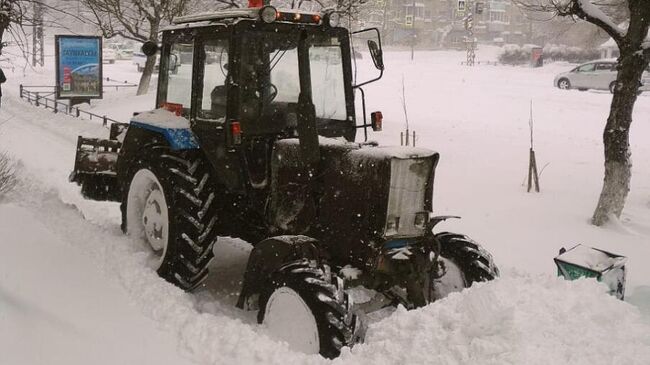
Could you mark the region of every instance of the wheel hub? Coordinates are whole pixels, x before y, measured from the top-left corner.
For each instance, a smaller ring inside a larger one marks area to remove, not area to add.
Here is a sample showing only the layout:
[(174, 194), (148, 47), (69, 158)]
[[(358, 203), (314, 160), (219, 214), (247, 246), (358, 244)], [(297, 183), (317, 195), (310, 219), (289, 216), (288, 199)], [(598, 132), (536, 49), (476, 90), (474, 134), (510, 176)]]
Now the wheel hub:
[(150, 192), (147, 198), (145, 204), (142, 217), (142, 221), (145, 233), (145, 237), (153, 249), (157, 253), (163, 249), (165, 244), (163, 241), (164, 237), (164, 228), (167, 223), (162, 211), (161, 205), (164, 204), (164, 198), (160, 190), (155, 189)]
[(165, 257), (168, 243), (169, 233), (169, 213), (163, 188), (160, 182), (156, 176), (150, 169), (142, 168), (134, 175), (130, 185), (127, 200), (126, 223), (126, 229), (129, 234), (140, 239), (145, 244), (151, 248), (154, 254), (154, 262), (152, 262), (152, 267), (157, 270), (162, 264)]
[(433, 280), (432, 284), (434, 297), (435, 300), (441, 299), (453, 292), (458, 292), (463, 290), (467, 286), (465, 278), (461, 269), (456, 263), (444, 257), (440, 257), (440, 263), (445, 267), (445, 274), (441, 277)]
[(272, 337), (287, 342), (289, 346), (292, 350), (310, 354), (318, 354), (320, 349), (318, 329), (315, 318), (309, 307), (300, 296), (297, 292), (288, 287), (281, 287), (272, 294), (267, 303), (264, 319), (264, 323)]

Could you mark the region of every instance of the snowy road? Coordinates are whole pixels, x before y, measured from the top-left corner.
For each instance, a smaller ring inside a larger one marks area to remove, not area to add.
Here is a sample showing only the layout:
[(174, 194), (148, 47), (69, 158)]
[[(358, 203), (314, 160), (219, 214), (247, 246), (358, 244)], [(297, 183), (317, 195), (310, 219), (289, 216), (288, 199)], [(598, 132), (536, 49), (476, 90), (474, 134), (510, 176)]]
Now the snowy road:
[(5, 253), (0, 258), (0, 364), (52, 364), (55, 358), (57, 364), (159, 364), (163, 362), (178, 364), (192, 363), (177, 352), (177, 339), (168, 332), (163, 331), (158, 323), (142, 315), (119, 284), (107, 278), (83, 252), (63, 242), (61, 238), (39, 222), (40, 218), (31, 213), (29, 209), (11, 204), (0, 205), (0, 219), (3, 237), (0, 243), (0, 250)]
[[(387, 78), (367, 89), (370, 110), (383, 110), (386, 130), (371, 137), (394, 145), (403, 126), (399, 91), (404, 71), (411, 128), (418, 132), (418, 144), (441, 151), (442, 159), (436, 175), (435, 204), (439, 214), (463, 214), (464, 220), (447, 224), (446, 229), (468, 233), (490, 249), (504, 272), (503, 279), (474, 288), (414, 312), (399, 311), (370, 327), (367, 342), (342, 355), (336, 363), (363, 364), (433, 363), (450, 364), (647, 364), (650, 360), (650, 267), (644, 263), (650, 255), (650, 144), (650, 95), (641, 96), (636, 108), (632, 144), (635, 165), (633, 186), (622, 223), (602, 229), (587, 224), (602, 178), (600, 134), (611, 95), (597, 92), (561, 92), (550, 85), (553, 75), (567, 66), (552, 65), (540, 70), (492, 66), (468, 70), (457, 65), (461, 52), (422, 53), (413, 65), (406, 60), (406, 53), (387, 53)], [(216, 248), (211, 277), (201, 291), (188, 295), (164, 282), (147, 266), (148, 252), (120, 233), (118, 205), (84, 201), (67, 177), (73, 163), (76, 135), (101, 136), (108, 132), (96, 122), (78, 120), (35, 109), (17, 98), (17, 84), (46, 76), (14, 77), (6, 88), (0, 118), (0, 146), (21, 160), (21, 186), (0, 205), (0, 364), (54, 364), (127, 363), (184, 364), (264, 363), (277, 364), (327, 363), (324, 359), (296, 354), (267, 337), (255, 321), (255, 313), (238, 311), (233, 306), (250, 246), (241, 241), (224, 239)], [(629, 256), (628, 305), (606, 295), (603, 288), (589, 281), (567, 282), (555, 278), (552, 260), (559, 248), (580, 242)], [(542, 175), (542, 195), (527, 195), (521, 185), (526, 170), (528, 143), (528, 102), (534, 98), (538, 160), (547, 167)], [(151, 97), (134, 98), (128, 93), (112, 94), (92, 108), (97, 111), (113, 111), (125, 120), (132, 111), (146, 109)], [(134, 77), (132, 70), (119, 63), (106, 69), (118, 78)]]

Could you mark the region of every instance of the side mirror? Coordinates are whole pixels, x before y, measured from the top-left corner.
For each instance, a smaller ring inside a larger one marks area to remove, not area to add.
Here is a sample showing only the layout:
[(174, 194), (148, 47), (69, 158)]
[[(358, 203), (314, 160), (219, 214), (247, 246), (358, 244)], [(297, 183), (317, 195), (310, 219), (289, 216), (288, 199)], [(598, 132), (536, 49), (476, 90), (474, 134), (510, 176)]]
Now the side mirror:
[(370, 54), (374, 64), (377, 69), (383, 71), (384, 69), (383, 57), (383, 53), (382, 51), (374, 40), (368, 40), (368, 46)]
[[(376, 81), (382, 78), (384, 70), (383, 52), (381, 46), (381, 34), (376, 27), (367, 29), (351, 32), (350, 40), (352, 53), (351, 57), (355, 57), (354, 67), (358, 69), (362, 69), (371, 71), (363, 73), (365, 77), (361, 80), (355, 78), (353, 88), (357, 88)], [(357, 50), (363, 50), (367, 45), (370, 57), (361, 57), (361, 53)], [(373, 67), (377, 71), (372, 71)], [(374, 73), (374, 77), (370, 76)]]
[(141, 49), (144, 54), (149, 57), (154, 55), (158, 52), (159, 48), (159, 47), (156, 42), (150, 41), (148, 41), (143, 44)]

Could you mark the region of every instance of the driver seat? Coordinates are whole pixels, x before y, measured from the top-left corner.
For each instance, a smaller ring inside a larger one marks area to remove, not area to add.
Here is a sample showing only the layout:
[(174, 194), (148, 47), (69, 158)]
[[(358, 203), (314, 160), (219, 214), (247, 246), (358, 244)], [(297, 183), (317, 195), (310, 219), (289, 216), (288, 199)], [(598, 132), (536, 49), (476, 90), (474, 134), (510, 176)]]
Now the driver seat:
[(225, 118), (226, 114), (227, 106), (227, 87), (224, 85), (219, 85), (214, 87), (210, 94), (211, 98), (211, 111), (213, 115), (216, 119), (221, 118)]

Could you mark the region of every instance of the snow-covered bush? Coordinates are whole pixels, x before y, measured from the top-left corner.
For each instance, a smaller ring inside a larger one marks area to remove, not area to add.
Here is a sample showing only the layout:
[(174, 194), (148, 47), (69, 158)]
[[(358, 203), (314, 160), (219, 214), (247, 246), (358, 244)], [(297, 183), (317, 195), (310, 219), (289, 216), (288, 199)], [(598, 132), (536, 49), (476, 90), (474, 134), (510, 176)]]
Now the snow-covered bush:
[(507, 44), (502, 47), (502, 51), (498, 57), (499, 62), (503, 64), (513, 65), (517, 65), (524, 64), (530, 62), (530, 51), (527, 50), (515, 44)]
[[(545, 61), (565, 61), (573, 63), (581, 63), (599, 58), (599, 51), (595, 49), (585, 49), (578, 47), (572, 47), (561, 45), (547, 44), (543, 50), (543, 56)], [(502, 50), (498, 57), (500, 63), (511, 65), (520, 65), (529, 63), (531, 60), (531, 46), (526, 45), (522, 47), (514, 44), (507, 44), (502, 47)]]
[(554, 61), (565, 61), (575, 63), (581, 63), (593, 60), (599, 58), (600, 54), (597, 49), (585, 49), (578, 47), (571, 47), (563, 45), (548, 44), (544, 48), (543, 52), (545, 60)]
[(0, 196), (6, 193), (14, 187), (16, 183), (16, 167), (15, 163), (10, 156), (3, 152), (0, 152)]

